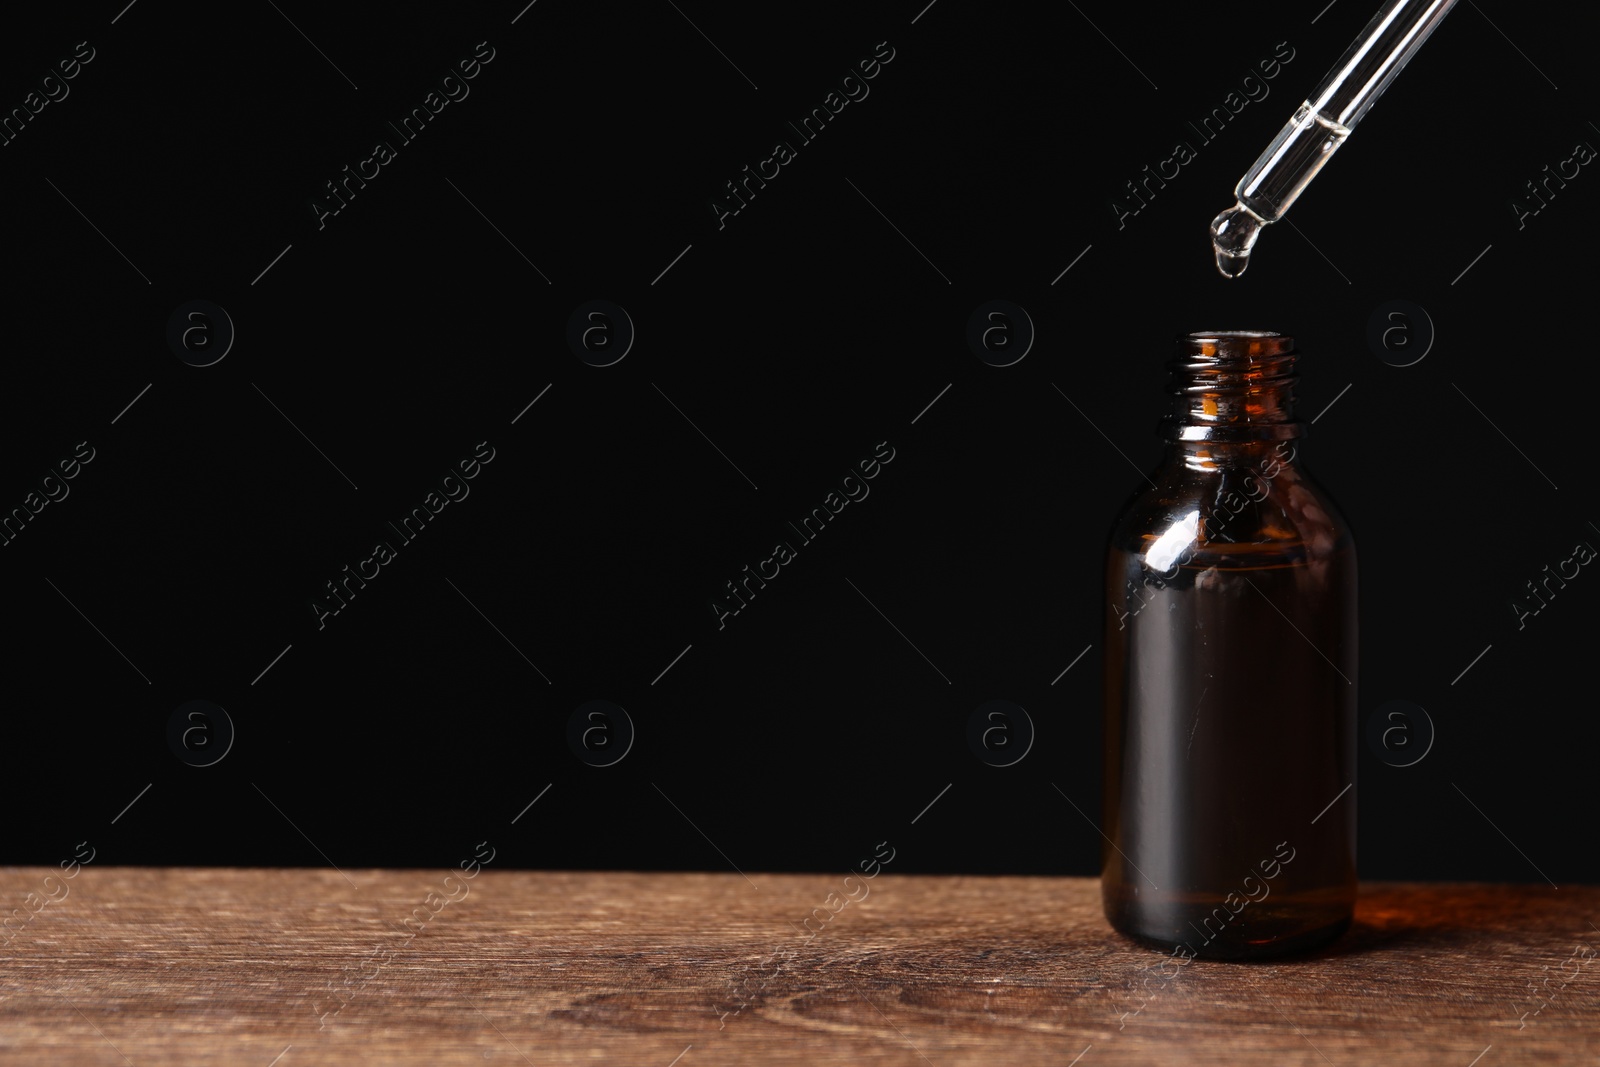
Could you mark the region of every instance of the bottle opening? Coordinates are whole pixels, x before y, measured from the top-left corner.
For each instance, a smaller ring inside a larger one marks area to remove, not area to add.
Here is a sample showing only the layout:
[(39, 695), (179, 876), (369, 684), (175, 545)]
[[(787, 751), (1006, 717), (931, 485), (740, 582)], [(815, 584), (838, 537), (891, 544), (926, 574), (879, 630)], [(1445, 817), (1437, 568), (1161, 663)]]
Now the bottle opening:
[(1305, 430), (1293, 414), (1294, 367), (1297, 357), (1293, 336), (1270, 330), (1214, 330), (1189, 332), (1178, 338), (1179, 354), (1171, 365), (1175, 411), (1163, 421), (1163, 433), (1169, 440), (1218, 441), (1269, 440), (1300, 436)]
[(1210, 359), (1255, 359), (1288, 354), (1294, 351), (1294, 337), (1274, 331), (1250, 330), (1193, 331), (1179, 338), (1180, 351), (1186, 356)]

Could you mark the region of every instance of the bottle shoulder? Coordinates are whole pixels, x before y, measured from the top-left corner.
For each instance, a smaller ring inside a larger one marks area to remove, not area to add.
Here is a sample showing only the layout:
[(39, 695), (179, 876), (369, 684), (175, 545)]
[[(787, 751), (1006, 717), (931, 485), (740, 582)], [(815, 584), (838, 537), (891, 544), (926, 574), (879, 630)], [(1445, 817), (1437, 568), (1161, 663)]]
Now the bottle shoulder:
[(1186, 567), (1267, 567), (1289, 565), (1354, 551), (1354, 538), (1348, 522), (1330, 495), (1300, 465), (1284, 463), (1273, 468), (1229, 467), (1201, 470), (1171, 463), (1154, 473), (1151, 482), (1127, 501), (1110, 534), (1109, 548), (1114, 552), (1145, 557), (1148, 566), (1159, 572), (1177, 564)]

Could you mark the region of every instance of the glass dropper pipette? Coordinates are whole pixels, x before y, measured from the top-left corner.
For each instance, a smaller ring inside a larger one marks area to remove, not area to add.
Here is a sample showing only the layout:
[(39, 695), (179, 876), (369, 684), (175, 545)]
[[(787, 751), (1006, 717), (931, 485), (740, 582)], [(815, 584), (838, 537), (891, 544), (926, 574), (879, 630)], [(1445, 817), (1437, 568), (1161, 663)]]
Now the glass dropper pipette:
[(1281, 218), (1454, 5), (1455, 0), (1392, 0), (1386, 3), (1255, 162), (1235, 188), (1237, 203), (1214, 218), (1210, 229), (1217, 266), (1224, 277), (1237, 278), (1248, 266), (1250, 252), (1263, 227)]

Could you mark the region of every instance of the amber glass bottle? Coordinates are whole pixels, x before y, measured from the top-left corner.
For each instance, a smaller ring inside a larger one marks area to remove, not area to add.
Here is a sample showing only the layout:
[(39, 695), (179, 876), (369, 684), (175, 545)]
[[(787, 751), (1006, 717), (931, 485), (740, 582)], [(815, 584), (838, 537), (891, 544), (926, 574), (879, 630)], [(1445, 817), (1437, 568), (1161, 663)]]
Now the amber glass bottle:
[(1166, 457), (1115, 523), (1108, 549), (1104, 696), (1105, 758), (1103, 901), (1108, 920), (1121, 932), (1187, 956), (1247, 958), (1299, 951), (1337, 937), (1350, 923), (1355, 896), (1357, 619), (1355, 550), (1349, 528), (1328, 496), (1302, 469), (1298, 451), (1306, 427), (1293, 416), (1294, 342), (1288, 335), (1255, 331), (1225, 331), (1182, 336), (1172, 370), (1175, 408), (1163, 421)]

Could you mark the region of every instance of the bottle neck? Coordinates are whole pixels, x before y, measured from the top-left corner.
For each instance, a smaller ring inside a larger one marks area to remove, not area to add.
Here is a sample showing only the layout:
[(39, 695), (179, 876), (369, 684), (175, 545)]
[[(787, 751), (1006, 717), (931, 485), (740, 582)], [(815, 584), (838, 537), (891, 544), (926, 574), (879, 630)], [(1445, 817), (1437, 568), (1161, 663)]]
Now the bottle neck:
[(1305, 424), (1295, 417), (1293, 391), (1298, 376), (1294, 370), (1297, 358), (1292, 337), (1268, 331), (1218, 331), (1187, 334), (1179, 339), (1179, 356), (1170, 363), (1173, 410), (1162, 420), (1161, 435), (1188, 456), (1208, 456), (1214, 459), (1237, 453), (1249, 455), (1261, 450), (1259, 446), (1301, 437), (1306, 433)]

